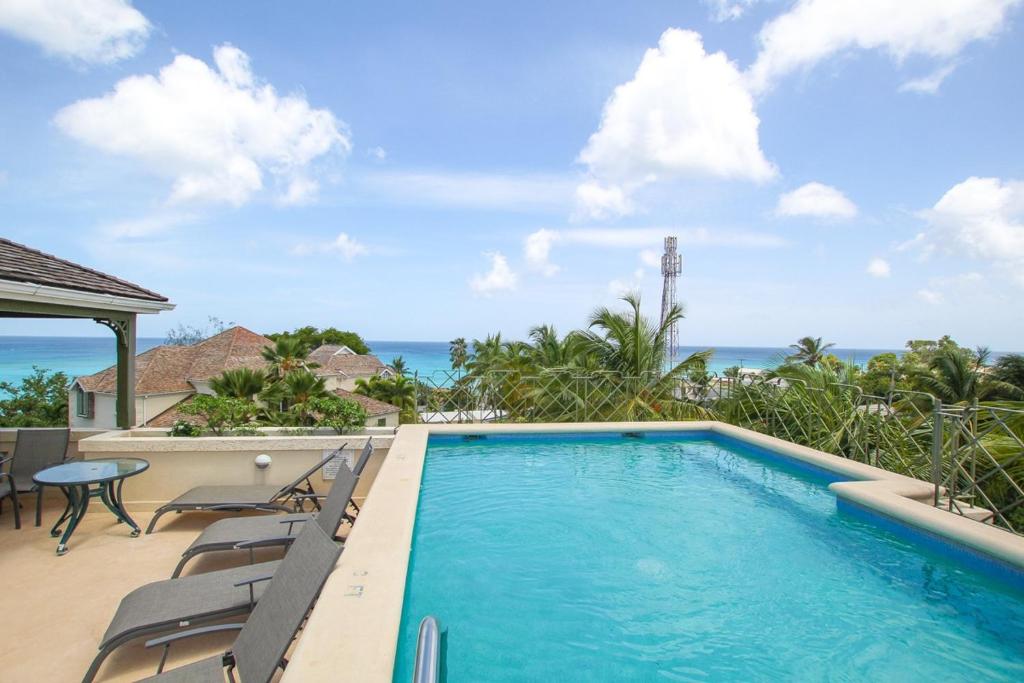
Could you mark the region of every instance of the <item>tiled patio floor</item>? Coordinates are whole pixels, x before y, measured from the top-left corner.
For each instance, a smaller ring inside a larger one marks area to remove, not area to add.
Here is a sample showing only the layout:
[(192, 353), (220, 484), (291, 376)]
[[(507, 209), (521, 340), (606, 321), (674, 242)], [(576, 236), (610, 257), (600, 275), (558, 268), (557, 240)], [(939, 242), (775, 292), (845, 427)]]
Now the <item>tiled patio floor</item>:
[[(25, 496), (21, 530), (15, 530), (10, 501), (5, 501), (0, 519), (0, 576), (5, 623), (0, 644), (0, 680), (7, 682), (80, 681), (97, 651), (98, 644), (121, 598), (129, 591), (148, 582), (169, 578), (181, 553), (198, 533), (219, 515), (200, 513), (163, 516), (155, 533), (131, 539), (129, 531), (100, 505), (88, 514), (71, 539), (69, 553), (59, 558), (55, 553), (57, 541), (47, 532), (64, 507), (55, 500), (44, 509), (43, 527), (33, 527), (34, 496)], [(155, 672), (160, 653), (158, 648), (146, 650), (141, 639), (114, 651), (100, 671), (96, 681), (132, 681)], [(225, 651), (234, 638), (230, 633), (219, 637), (202, 638), (172, 647), (168, 667)], [(194, 561), (185, 572), (205, 571), (246, 561), (237, 555), (210, 554)], [(263, 550), (256, 561), (280, 557), (280, 550)], [(132, 513), (136, 521), (144, 529), (152, 513)]]

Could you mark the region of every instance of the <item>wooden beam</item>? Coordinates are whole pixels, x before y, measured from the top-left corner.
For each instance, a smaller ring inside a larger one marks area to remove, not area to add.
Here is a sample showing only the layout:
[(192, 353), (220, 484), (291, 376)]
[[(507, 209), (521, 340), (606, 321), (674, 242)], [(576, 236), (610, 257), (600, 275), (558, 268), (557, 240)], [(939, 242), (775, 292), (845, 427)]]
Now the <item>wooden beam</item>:
[(117, 427), (121, 429), (131, 429), (135, 424), (135, 365), (136, 343), (136, 313), (120, 313), (96, 318), (95, 322), (105, 325), (115, 333), (117, 357), (116, 374), (116, 397), (115, 402)]
[(116, 317), (120, 319), (130, 314), (124, 311), (110, 310), (106, 309), (25, 301), (9, 299), (0, 299), (0, 317), (11, 317), (66, 318), (91, 318)]

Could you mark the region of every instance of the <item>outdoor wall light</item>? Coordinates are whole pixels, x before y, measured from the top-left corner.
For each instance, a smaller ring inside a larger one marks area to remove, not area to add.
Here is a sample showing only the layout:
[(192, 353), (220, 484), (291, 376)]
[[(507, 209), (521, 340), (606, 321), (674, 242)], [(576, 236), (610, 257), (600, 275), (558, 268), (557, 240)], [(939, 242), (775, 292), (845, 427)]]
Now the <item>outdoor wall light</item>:
[(268, 468), (272, 463), (272, 459), (270, 455), (264, 454), (258, 454), (254, 460), (254, 463), (257, 468), (262, 470)]

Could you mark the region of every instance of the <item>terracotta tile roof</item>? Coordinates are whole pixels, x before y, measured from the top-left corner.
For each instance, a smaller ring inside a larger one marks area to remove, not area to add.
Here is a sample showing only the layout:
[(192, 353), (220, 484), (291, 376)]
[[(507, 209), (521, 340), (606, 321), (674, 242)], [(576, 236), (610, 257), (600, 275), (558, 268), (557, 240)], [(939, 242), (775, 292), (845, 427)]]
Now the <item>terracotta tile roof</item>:
[[(135, 386), (137, 395), (194, 391), (194, 387), (186, 381), (187, 372), (194, 359), (195, 347), (163, 345), (149, 350), (136, 356), (136, 379)], [(92, 375), (77, 378), (78, 383), (87, 391), (116, 394), (116, 365)]]
[(359, 394), (341, 389), (338, 389), (333, 392), (343, 398), (355, 401), (363, 406), (368, 416), (372, 417), (400, 412), (400, 408), (391, 404)]
[(374, 355), (363, 355), (344, 352), (345, 347), (334, 345), (322, 345), (309, 354), (309, 360), (317, 363), (321, 366), (316, 369), (317, 374), (341, 374), (351, 378), (370, 377), (380, 374), (387, 370), (387, 366)]
[(154, 417), (148, 420), (145, 426), (156, 428), (170, 428), (177, 420), (181, 419), (189, 421), (199, 425), (206, 426), (206, 419), (199, 415), (185, 415), (178, 410), (183, 405), (192, 402), (195, 395), (193, 394)]
[(268, 365), (261, 355), (263, 348), (274, 345), (271, 340), (242, 327), (236, 326), (195, 345), (196, 358), (189, 370), (188, 379), (204, 380), (218, 375), (226, 369), (248, 368), (258, 370), (265, 369)]
[(0, 280), (31, 283), (61, 288), (151, 301), (166, 302), (167, 298), (137, 285), (106, 274), (28, 247), (0, 237)]
[[(190, 346), (160, 346), (136, 356), (136, 395), (195, 391), (189, 380), (207, 380), (218, 375), (225, 370), (246, 367), (254, 369), (264, 369), (267, 365), (261, 354), (262, 349), (273, 343), (268, 339), (242, 327), (236, 326), (197, 344)], [(116, 365), (93, 375), (77, 378), (78, 383), (87, 391), (106, 393), (116, 393)]]

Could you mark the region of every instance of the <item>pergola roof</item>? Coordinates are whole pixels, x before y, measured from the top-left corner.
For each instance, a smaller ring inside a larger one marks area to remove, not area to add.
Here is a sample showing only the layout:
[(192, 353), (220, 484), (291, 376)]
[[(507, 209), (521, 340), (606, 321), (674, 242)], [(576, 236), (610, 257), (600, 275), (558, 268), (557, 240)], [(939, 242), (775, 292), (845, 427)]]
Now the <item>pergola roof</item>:
[(0, 237), (0, 279), (38, 284), (68, 289), (162, 302), (169, 301), (166, 297), (129, 282), (8, 240)]
[(116, 401), (117, 425), (123, 429), (134, 425), (135, 411), (134, 393), (136, 320), (137, 314), (151, 314), (173, 309), (174, 305), (164, 296), (134, 284), (0, 237), (0, 318), (48, 318), (91, 319), (110, 328), (117, 338)]

